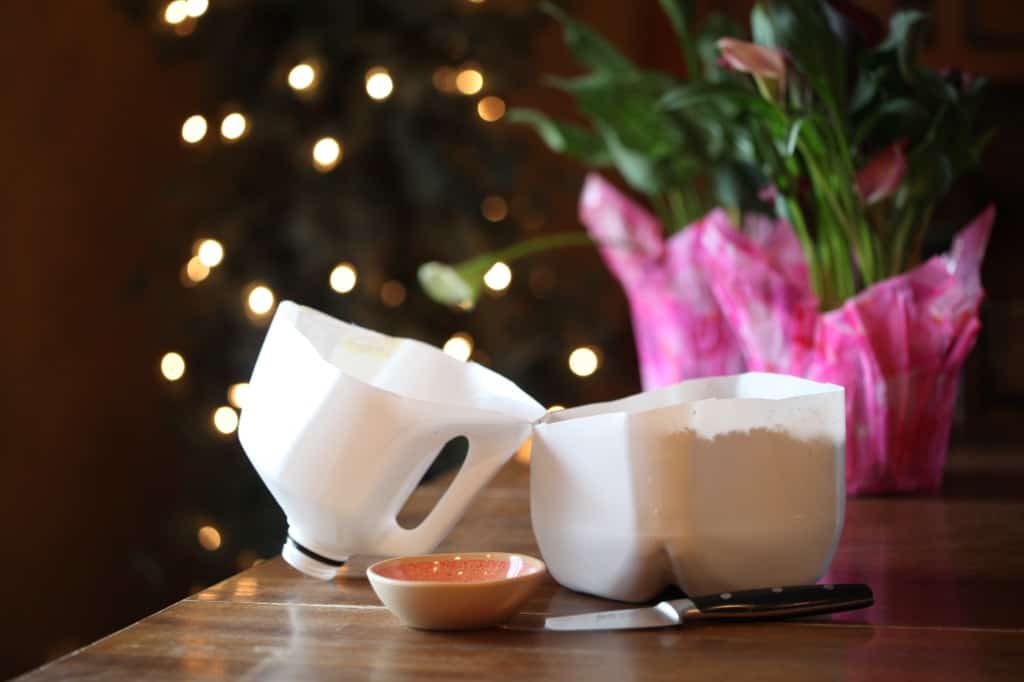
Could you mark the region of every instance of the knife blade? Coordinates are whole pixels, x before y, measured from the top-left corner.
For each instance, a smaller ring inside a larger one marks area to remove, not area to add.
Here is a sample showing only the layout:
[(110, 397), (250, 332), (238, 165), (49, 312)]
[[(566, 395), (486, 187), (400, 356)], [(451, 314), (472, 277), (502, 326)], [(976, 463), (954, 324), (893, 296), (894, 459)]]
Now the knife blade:
[(685, 622), (704, 621), (738, 621), (776, 619), (831, 613), (868, 607), (875, 603), (869, 586), (862, 584), (826, 584), (762, 588), (664, 601), (650, 607), (616, 610), (545, 618), (544, 629), (564, 631), (637, 629), (679, 626)]

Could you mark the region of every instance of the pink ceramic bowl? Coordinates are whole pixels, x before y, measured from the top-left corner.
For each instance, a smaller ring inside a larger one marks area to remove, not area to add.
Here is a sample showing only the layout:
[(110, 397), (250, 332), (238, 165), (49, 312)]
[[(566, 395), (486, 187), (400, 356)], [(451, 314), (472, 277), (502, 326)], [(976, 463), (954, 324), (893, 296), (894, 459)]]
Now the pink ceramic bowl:
[(547, 569), (541, 560), (526, 555), (495, 552), (481, 553), (458, 553), (400, 557), (379, 562), (367, 568), (367, 576), (377, 596), (403, 623), (414, 628), (436, 630), (460, 630), (490, 627), (506, 621), (514, 615), (543, 578)]

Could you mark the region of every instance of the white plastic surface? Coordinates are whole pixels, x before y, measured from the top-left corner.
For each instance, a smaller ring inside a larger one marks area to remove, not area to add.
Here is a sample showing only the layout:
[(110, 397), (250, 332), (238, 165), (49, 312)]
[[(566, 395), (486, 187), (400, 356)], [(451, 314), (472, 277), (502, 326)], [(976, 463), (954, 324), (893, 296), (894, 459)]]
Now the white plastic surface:
[[(288, 518), (291, 536), (314, 552), (339, 561), (353, 554), (394, 555), (429, 552), (445, 537), (475, 495), (529, 436), (532, 422), (545, 414), (544, 408), (507, 379), (475, 363), (462, 362), (425, 343), (391, 337), (336, 320), (314, 310), (285, 301), (280, 304), (268, 330), (253, 373), (239, 428), (239, 438), (247, 455)], [(468, 438), (469, 453), (458, 475), (431, 513), (415, 529), (400, 528), (395, 517), (443, 445), (459, 435)], [(288, 563), (314, 577), (334, 577), (324, 565), (286, 547)]]
[(736, 376), (686, 381), (674, 386), (612, 402), (585, 406), (546, 415), (534, 428), (531, 465), (531, 516), (541, 552), (554, 578), (571, 589), (626, 601), (646, 601), (672, 583), (695, 595), (774, 585), (814, 583), (827, 570), (842, 528), (845, 499), (844, 464), (845, 420), (843, 387), (781, 375), (750, 373)]

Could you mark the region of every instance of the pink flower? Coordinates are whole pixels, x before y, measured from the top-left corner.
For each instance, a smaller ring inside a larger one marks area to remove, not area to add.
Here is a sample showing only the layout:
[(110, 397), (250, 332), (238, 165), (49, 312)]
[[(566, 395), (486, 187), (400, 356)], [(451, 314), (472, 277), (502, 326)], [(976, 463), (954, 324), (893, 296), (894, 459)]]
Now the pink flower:
[(900, 140), (884, 150), (867, 163), (857, 174), (856, 181), (858, 192), (863, 203), (870, 205), (889, 197), (897, 190), (902, 182), (907, 170), (907, 162), (903, 151), (906, 141)]
[(717, 45), (721, 55), (720, 64), (729, 69), (751, 74), (755, 76), (778, 81), (781, 90), (784, 85), (786, 73), (785, 53), (781, 50), (731, 38), (723, 37), (718, 40)]

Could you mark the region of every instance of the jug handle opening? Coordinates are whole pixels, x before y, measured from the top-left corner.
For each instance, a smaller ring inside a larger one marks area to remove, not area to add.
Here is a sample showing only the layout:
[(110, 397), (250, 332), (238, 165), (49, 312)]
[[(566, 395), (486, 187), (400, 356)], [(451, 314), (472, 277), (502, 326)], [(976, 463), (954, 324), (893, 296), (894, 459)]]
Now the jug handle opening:
[(482, 430), (480, 425), (454, 427), (421, 442), (426, 442), (425, 450), (438, 451), (443, 444), (462, 435), (468, 439), (468, 452), (457, 474), (434, 507), (416, 527), (408, 529), (401, 527), (395, 517), (407, 500), (402, 500), (395, 506), (394, 515), (390, 516), (385, 544), (387, 553), (396, 555), (428, 552), (440, 543), (460, 519), (474, 498), (512, 456), (529, 435), (531, 428), (529, 423), (489, 425)]

